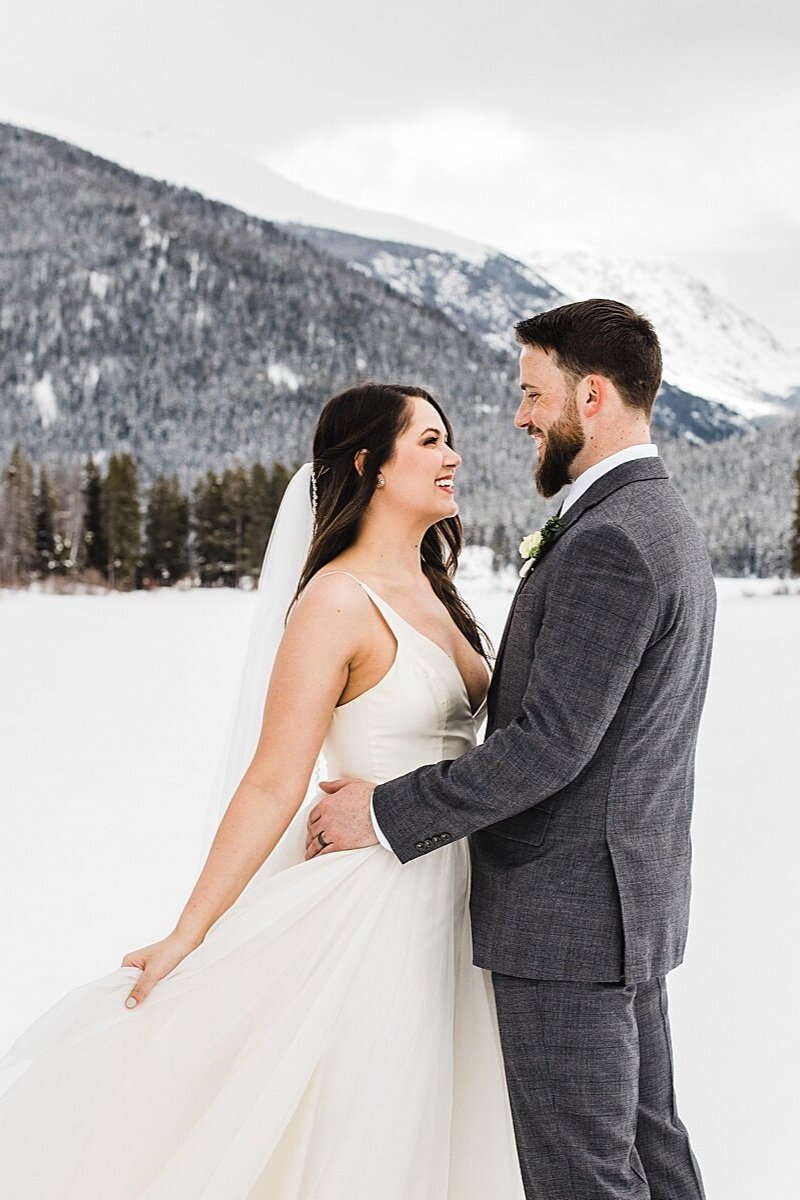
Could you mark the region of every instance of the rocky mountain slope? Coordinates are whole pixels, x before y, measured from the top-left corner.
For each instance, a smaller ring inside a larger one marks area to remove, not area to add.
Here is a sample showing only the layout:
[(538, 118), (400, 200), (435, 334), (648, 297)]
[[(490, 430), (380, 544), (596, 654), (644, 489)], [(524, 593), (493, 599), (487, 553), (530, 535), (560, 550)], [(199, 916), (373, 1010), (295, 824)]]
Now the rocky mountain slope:
[(480, 339), (458, 330), (445, 315), (414, 303), (270, 224), (192, 193), (142, 178), (67, 144), (8, 126), (0, 126), (0, 449), (5, 456), (17, 440), (36, 458), (131, 449), (147, 475), (176, 468), (185, 481), (202, 470), (236, 460), (293, 461), (306, 456), (315, 416), (326, 397), (362, 378), (400, 379), (429, 386), (446, 399), (477, 476), (488, 469), (492, 445), (507, 443), (504, 411), (516, 389), (511, 363)]
[(795, 393), (800, 379), (800, 354), (784, 350), (767, 330), (712, 294), (708, 288), (668, 263), (602, 259), (589, 255), (533, 254), (525, 263), (480, 247), (467, 257), (453, 251), (344, 234), (336, 230), (287, 225), (311, 243), (400, 292), (447, 314), (456, 324), (484, 338), (492, 347), (512, 352), (514, 321), (558, 304), (594, 296), (613, 296), (644, 312), (656, 325), (664, 352), (664, 386), (659, 407), (661, 427), (695, 441), (714, 441), (744, 430), (760, 420), (784, 416), (799, 407)]

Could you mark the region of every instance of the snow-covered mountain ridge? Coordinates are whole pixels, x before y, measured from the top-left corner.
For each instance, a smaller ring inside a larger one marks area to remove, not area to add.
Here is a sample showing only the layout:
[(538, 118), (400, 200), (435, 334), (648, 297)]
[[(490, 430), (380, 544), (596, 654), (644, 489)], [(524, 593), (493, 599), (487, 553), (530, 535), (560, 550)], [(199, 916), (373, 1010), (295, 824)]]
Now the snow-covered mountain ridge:
[(495, 349), (507, 353), (514, 347), (513, 324), (524, 314), (547, 309), (565, 302), (565, 296), (532, 267), (497, 252), (486, 250), (482, 257), (465, 258), (456, 252), (429, 246), (366, 238), (338, 231), (291, 223), (287, 229), (354, 268), (387, 284), (411, 299), (443, 312), (456, 324), (480, 336)]
[[(56, 470), (79, 496), (79, 465), (90, 453), (100, 463), (117, 450), (134, 455), (143, 489), (159, 475), (176, 473), (185, 491), (205, 472), (256, 461), (292, 463), (304, 457), (322, 399), (362, 378), (410, 379), (443, 397), (453, 421), (464, 462), (459, 501), (468, 542), (491, 547), (499, 562), (515, 560), (520, 531), (543, 523), (559, 499), (543, 500), (533, 488), (530, 440), (512, 429), (516, 387), (515, 354), (494, 349), (485, 335), (456, 327), (456, 320), (418, 294), (412, 297), (275, 226), (192, 192), (142, 177), (61, 141), (0, 124), (0, 161), (4, 204), (0, 206), (0, 294), (0, 460), (6, 462), (16, 444), (35, 462)], [(653, 434), (673, 480), (702, 528), (718, 572), (778, 576), (788, 570), (789, 537), (796, 501), (795, 473), (800, 451), (800, 413), (731, 438), (732, 411), (665, 384), (654, 414)], [(548, 282), (515, 261), (490, 255), (467, 271), (459, 257), (440, 250), (425, 268), (440, 299), (475, 323), (486, 311), (472, 294), (497, 283), (498, 303), (512, 286), (525, 290), (524, 312), (553, 303)], [(422, 261), (434, 253), (405, 248)]]
[(669, 262), (602, 258), (585, 252), (561, 253), (543, 251), (521, 261), (492, 250), (465, 260), (457, 252), (291, 224), (287, 228), (403, 294), (442, 311), (458, 325), (480, 335), (495, 348), (513, 350), (513, 322), (561, 303), (605, 295), (624, 301), (649, 317), (656, 327), (663, 347), (665, 392), (662, 398), (669, 407), (675, 391), (696, 401), (668, 414), (676, 431), (703, 441), (718, 439), (762, 419), (784, 415), (797, 407), (796, 391), (800, 377), (800, 352), (785, 351), (768, 330), (716, 296), (703, 284)]
[(289, 181), (244, 151), (236, 150), (193, 132), (165, 126), (138, 130), (76, 120), (61, 115), (11, 111), (0, 106), (0, 119), (60, 137), (147, 176), (189, 188), (264, 219), (356, 236), (374, 243), (374, 251), (336, 255), (398, 290), (446, 313), (454, 322), (481, 334), (493, 347), (514, 347), (508, 334), (513, 320), (566, 300), (608, 294), (632, 304), (654, 320), (664, 347), (665, 381), (681, 392), (704, 401), (690, 435), (704, 440), (800, 407), (800, 349), (786, 350), (766, 328), (712, 293), (704, 284), (669, 262), (545, 248), (516, 259), (477, 242), (396, 214), (377, 212), (338, 202)]
[(505, 469), (525, 473), (526, 447), (509, 436), (504, 407), (513, 390), (513, 363), (479, 338), (459, 331), (444, 314), (413, 302), (267, 222), (193, 192), (143, 177), (57, 139), (0, 123), (0, 165), (4, 202), (0, 207), (0, 316), (0, 458), (5, 462), (16, 444), (37, 462), (66, 461), (123, 450), (133, 453), (145, 485), (160, 473), (177, 471), (185, 488), (206, 470), (257, 458), (266, 463), (303, 461), (322, 399), (363, 378), (409, 379), (445, 395), (465, 451), (472, 458), (474, 487), (490, 477), (493, 452), (502, 455)]
[(222, 144), (193, 131), (164, 125), (135, 128), (107, 125), (97, 120), (78, 120), (62, 114), (43, 114), (11, 107), (0, 102), (0, 122), (58, 138), (143, 176), (199, 192), (206, 198), (228, 204), (249, 215), (280, 223), (292, 222), (335, 229), (371, 237), (410, 242), (457, 253), (468, 261), (482, 261), (491, 250), (459, 236), (400, 215), (377, 212), (337, 201), (291, 181), (244, 151)]
[[(290, 224), (285, 228), (358, 271), (379, 280), (410, 299), (441, 312), (460, 327), (507, 355), (517, 357), (512, 325), (522, 317), (568, 302), (568, 298), (532, 267), (497, 252), (487, 252), (482, 260), (465, 260), (453, 252), (409, 244), (368, 239), (337, 231)], [(670, 382), (666, 373), (653, 418), (655, 433), (667, 433), (698, 443), (715, 442), (749, 428), (749, 422), (732, 408), (690, 393)]]
[(789, 350), (780, 345), (769, 330), (715, 294), (704, 284), (674, 264), (663, 260), (622, 257), (609, 258), (584, 250), (560, 253), (542, 249), (525, 256), (553, 285), (572, 299), (609, 294), (645, 312), (657, 328), (664, 352), (666, 378), (684, 391), (724, 404), (749, 420), (775, 415), (798, 405), (792, 398), (800, 380), (800, 349)]

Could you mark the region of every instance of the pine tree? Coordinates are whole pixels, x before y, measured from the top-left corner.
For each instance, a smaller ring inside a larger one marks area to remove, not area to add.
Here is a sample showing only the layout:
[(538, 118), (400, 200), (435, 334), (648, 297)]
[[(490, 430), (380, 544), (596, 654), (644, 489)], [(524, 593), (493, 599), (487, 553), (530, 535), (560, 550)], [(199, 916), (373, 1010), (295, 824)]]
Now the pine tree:
[(250, 482), (250, 523), (248, 543), (248, 554), (249, 572), (256, 580), (259, 575), (265, 551), (283, 495), (293, 472), (281, 463), (274, 464), (271, 473), (267, 471), (261, 463), (256, 463), (251, 467)]
[(13, 586), (23, 585), (29, 582), (36, 565), (35, 545), (36, 533), (33, 465), (19, 446), (15, 446), (3, 475), (0, 497), (0, 582)]
[(276, 515), (284, 494), (289, 483), (300, 464), (296, 464), (292, 467), (288, 467), (281, 463), (275, 463), (271, 475), (271, 483), (273, 490), (275, 509)]
[(202, 585), (222, 583), (232, 587), (235, 583), (237, 552), (237, 536), (235, 516), (231, 513), (228, 492), (223, 479), (211, 470), (195, 484), (193, 491), (192, 521), (194, 557)]
[(170, 478), (159, 477), (149, 490), (145, 528), (145, 544), (143, 560), (143, 570), (146, 576), (158, 583), (171, 584), (185, 577), (190, 570), (188, 550), (189, 520), (189, 503), (187, 497), (182, 493), (177, 476), (173, 474)]
[(51, 575), (64, 576), (72, 574), (78, 565), (77, 552), (80, 545), (80, 534), (83, 518), (83, 504), (80, 469), (71, 464), (56, 463), (48, 473), (48, 482), (53, 502), (53, 554)]
[(232, 586), (237, 586), (240, 578), (244, 575), (252, 573), (250, 554), (250, 535), (252, 520), (250, 501), (250, 479), (245, 467), (239, 466), (225, 471), (222, 480), (222, 487), (230, 522), (233, 568), (229, 581)]
[(80, 564), (82, 568), (98, 571), (106, 578), (108, 573), (108, 546), (104, 505), (104, 488), (102, 476), (94, 461), (90, 457), (85, 466), (82, 489), (84, 512), (81, 539)]
[(274, 503), (274, 490), (270, 475), (259, 461), (251, 466), (249, 485), (250, 497), (250, 521), (247, 552), (248, 568), (250, 575), (256, 578), (259, 574), (265, 548), (274, 519), (276, 510)]
[(800, 459), (798, 459), (795, 472), (795, 510), (790, 548), (790, 570), (793, 575), (800, 575)]
[(38, 495), (37, 493), (35, 520), (35, 556), (37, 572), (40, 578), (47, 578), (56, 569), (56, 553), (54, 516), (55, 502), (48, 474), (43, 464), (40, 469)]
[(494, 527), (490, 543), (493, 553), (492, 568), (496, 572), (514, 561), (513, 553), (510, 538), (506, 526), (502, 523), (497, 523)]
[(108, 545), (108, 577), (113, 587), (127, 589), (138, 585), (141, 562), (141, 521), (138, 496), (138, 485), (136, 464), (128, 452), (111, 456), (104, 487), (106, 526)]

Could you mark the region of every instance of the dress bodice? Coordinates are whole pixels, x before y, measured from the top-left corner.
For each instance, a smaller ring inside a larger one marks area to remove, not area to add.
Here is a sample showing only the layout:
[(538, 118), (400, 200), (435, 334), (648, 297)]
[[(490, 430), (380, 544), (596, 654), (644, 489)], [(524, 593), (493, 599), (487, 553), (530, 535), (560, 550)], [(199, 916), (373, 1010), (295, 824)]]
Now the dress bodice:
[(456, 758), (476, 744), (476, 727), (482, 718), (486, 700), (473, 714), (464, 680), (453, 659), (436, 642), (421, 633), (357, 577), (351, 576), (364, 590), (384, 618), (396, 641), (394, 662), (380, 681), (362, 694), (336, 708), (322, 749), (329, 777), (361, 777), (380, 784), (425, 764)]

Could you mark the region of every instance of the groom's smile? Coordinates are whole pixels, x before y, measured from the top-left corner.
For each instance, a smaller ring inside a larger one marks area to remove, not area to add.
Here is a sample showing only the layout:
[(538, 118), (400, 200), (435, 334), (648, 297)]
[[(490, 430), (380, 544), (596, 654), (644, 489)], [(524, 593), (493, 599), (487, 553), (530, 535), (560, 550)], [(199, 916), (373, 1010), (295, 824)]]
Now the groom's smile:
[(526, 430), (537, 444), (537, 461), (535, 480), (538, 491), (545, 497), (552, 497), (572, 481), (571, 466), (585, 444), (585, 434), (578, 411), (575, 384), (557, 365), (552, 354), (538, 347), (524, 346), (520, 356), (520, 385), (523, 397), (514, 419), (515, 427)]

